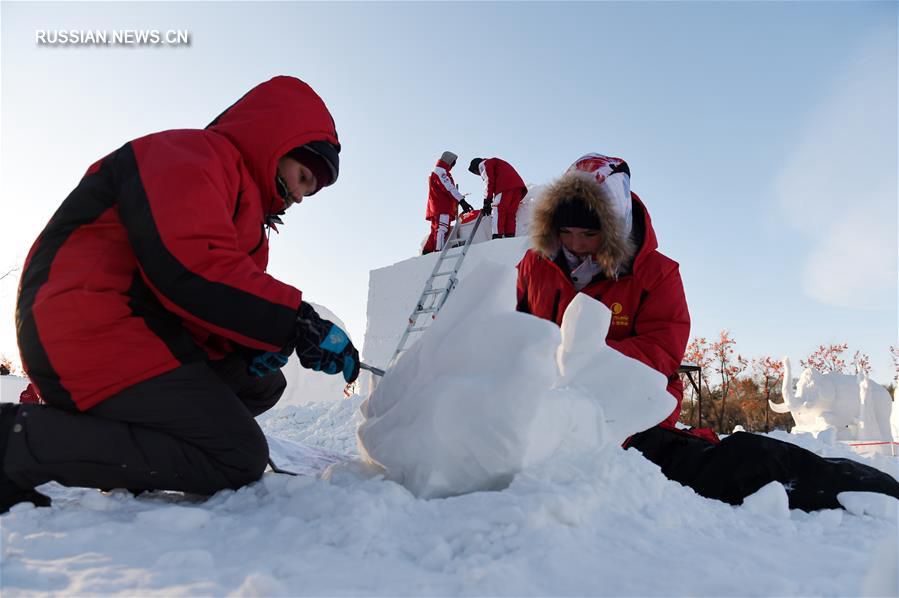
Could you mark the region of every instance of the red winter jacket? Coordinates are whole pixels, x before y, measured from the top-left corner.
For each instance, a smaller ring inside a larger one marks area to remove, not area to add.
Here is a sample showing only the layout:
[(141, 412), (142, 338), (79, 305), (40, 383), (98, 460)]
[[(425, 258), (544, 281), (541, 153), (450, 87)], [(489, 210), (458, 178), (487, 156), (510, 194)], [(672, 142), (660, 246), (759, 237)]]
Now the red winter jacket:
[(582, 188), (589, 183), (566, 177), (546, 192), (536, 207), (531, 225), (535, 248), (528, 251), (518, 265), (518, 309), (561, 324), (565, 310), (577, 292), (567, 273), (567, 265), (561, 253), (558, 235), (552, 227), (552, 217), (559, 202), (573, 194), (586, 195), (599, 215), (605, 241), (597, 261), (606, 270), (580, 291), (600, 301), (612, 310), (612, 319), (606, 341), (609, 346), (648, 365), (668, 377), (668, 390), (677, 400), (677, 407), (661, 425), (672, 429), (679, 416), (684, 387), (676, 372), (682, 360), (689, 337), (690, 319), (677, 263), (657, 251), (657, 241), (648, 212), (636, 194), (631, 194), (635, 245), (627, 241), (626, 235), (614, 225), (614, 216), (599, 194), (591, 195)]
[(523, 180), (515, 169), (507, 162), (498, 158), (487, 158), (480, 163), (479, 168), (481, 175), (486, 181), (486, 186), (485, 197), (493, 197), (497, 194), (516, 189), (521, 189), (523, 198), (526, 194), (527, 188)]
[(459, 203), (463, 198), (456, 185), (450, 171), (451, 167), (441, 160), (438, 160), (434, 169), (429, 177), (429, 192), (425, 220), (431, 220), (442, 214), (448, 214), (455, 218)]
[(202, 130), (170, 130), (135, 139), (92, 165), (52, 218), (31, 249), (22, 272), (17, 308), (17, 332), (24, 368), (48, 404), (85, 410), (126, 388), (192, 361), (221, 356), (238, 344), (255, 349), (278, 350), (286, 344), (294, 328), (301, 291), (264, 273), (268, 262), (267, 218), (285, 209), (274, 185), (278, 158), (293, 148), (318, 139), (338, 145), (334, 122), (325, 104), (307, 84), (290, 77), (277, 77), (254, 88)]

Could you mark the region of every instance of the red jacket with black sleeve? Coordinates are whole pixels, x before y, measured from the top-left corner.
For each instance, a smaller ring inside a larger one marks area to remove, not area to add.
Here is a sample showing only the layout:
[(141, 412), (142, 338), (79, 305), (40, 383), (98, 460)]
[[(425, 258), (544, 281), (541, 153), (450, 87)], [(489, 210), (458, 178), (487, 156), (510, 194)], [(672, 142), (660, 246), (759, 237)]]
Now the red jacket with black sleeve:
[(264, 350), (279, 350), (292, 336), (302, 292), (264, 272), (268, 263), (267, 219), (286, 207), (274, 186), (278, 159), (292, 148), (317, 140), (338, 144), (334, 122), (325, 104), (307, 84), (290, 77), (277, 77), (254, 88), (204, 129), (163, 131), (131, 141), (93, 165), (51, 219), (30, 250), (22, 274), (17, 305), (17, 332), (24, 368), (48, 404), (85, 410), (130, 386), (190, 362), (219, 357), (237, 345)]

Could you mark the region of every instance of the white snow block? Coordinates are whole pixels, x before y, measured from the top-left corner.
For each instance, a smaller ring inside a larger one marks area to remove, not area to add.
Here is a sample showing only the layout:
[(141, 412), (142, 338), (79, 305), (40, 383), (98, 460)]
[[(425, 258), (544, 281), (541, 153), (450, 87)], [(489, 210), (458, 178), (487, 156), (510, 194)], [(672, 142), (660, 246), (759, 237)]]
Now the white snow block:
[(605, 342), (611, 320), (611, 311), (602, 303), (581, 293), (569, 305), (563, 317), (562, 328), (562, 341), (557, 354), (561, 376), (559, 386), (572, 388), (598, 402), (604, 412), (608, 443), (621, 444), (632, 434), (645, 430), (663, 421), (675, 408), (676, 400), (666, 391), (667, 381), (665, 376), (650, 367), (611, 348)]
[(365, 420), (357, 431), (362, 458), (383, 467), (386, 477), (402, 484), (418, 497), (440, 497), (505, 487), (517, 472), (562, 453), (596, 451), (611, 443), (620, 445), (627, 437), (662, 421), (674, 407), (674, 399), (665, 391), (667, 379), (650, 368), (609, 348), (604, 342), (610, 322), (610, 311), (603, 304), (582, 294), (572, 302), (565, 314), (561, 331), (553, 322), (515, 311), (515, 269), (482, 262), (451, 297), (430, 329), (397, 361), (360, 409)]
[(386, 477), (402, 484), (419, 497), (437, 497), (505, 487), (521, 467), (531, 427), (540, 400), (557, 379), (554, 353), (559, 342), (559, 329), (551, 322), (515, 312), (514, 269), (483, 262), (451, 296), (438, 318), (420, 340), (401, 356), (360, 409), (365, 419), (358, 431), (361, 456), (384, 467)]
[(780, 519), (789, 519), (790, 515), (788, 495), (785, 488), (780, 482), (772, 481), (744, 499), (742, 504), (742, 508), (755, 514), (768, 516)]
[(866, 515), (896, 523), (899, 519), (899, 499), (885, 494), (870, 492), (842, 492), (837, 495), (837, 500), (846, 510), (855, 515)]

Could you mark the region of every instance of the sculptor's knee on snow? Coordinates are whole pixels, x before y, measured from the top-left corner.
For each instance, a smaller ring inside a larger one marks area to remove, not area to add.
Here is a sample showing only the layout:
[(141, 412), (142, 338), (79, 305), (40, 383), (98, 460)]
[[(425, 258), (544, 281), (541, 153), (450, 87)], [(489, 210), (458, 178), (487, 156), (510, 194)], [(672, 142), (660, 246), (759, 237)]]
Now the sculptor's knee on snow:
[(226, 455), (219, 459), (219, 466), (228, 484), (221, 488), (213, 488), (212, 492), (227, 488), (236, 489), (260, 479), (268, 464), (269, 452), (264, 433), (254, 420), (249, 420), (250, 425), (232, 437), (233, 449)]

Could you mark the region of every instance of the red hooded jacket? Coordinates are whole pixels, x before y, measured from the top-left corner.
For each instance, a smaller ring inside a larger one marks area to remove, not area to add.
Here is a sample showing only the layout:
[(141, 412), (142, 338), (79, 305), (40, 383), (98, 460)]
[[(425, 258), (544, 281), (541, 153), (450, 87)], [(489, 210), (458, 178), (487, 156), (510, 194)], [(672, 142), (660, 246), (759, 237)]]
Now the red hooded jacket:
[(463, 198), (456, 185), (450, 171), (451, 167), (441, 160), (438, 160), (434, 169), (429, 177), (429, 190), (425, 220), (431, 220), (442, 214), (447, 214), (455, 218), (459, 203)]
[(677, 373), (689, 338), (690, 318), (677, 263), (657, 251), (657, 241), (648, 212), (637, 195), (632, 193), (633, 235), (627, 235), (613, 225), (615, 215), (600, 195), (583, 192), (584, 180), (563, 178), (561, 183), (549, 189), (537, 205), (531, 225), (535, 248), (528, 251), (518, 265), (518, 309), (560, 324), (566, 308), (578, 292), (568, 275), (564, 256), (560, 255), (559, 237), (552, 225), (553, 214), (559, 203), (574, 194), (584, 195), (599, 215), (605, 241), (597, 261), (606, 270), (580, 291), (604, 303), (613, 313), (606, 341), (609, 346), (648, 365), (668, 377), (668, 390), (677, 400), (677, 407), (661, 425), (672, 429), (679, 416), (684, 386)]
[(267, 219), (285, 208), (274, 181), (279, 158), (293, 148), (318, 139), (339, 147), (334, 122), (325, 104), (308, 85), (292, 77), (277, 77), (254, 88), (202, 130), (169, 130), (133, 140), (91, 166), (51, 219), (30, 250), (22, 273), (17, 306), (17, 332), (24, 368), (48, 404), (85, 410), (130, 386), (193, 361), (222, 356), (237, 344), (260, 350), (280, 350), (293, 332), (302, 292), (264, 273), (268, 262)]

